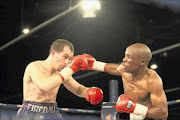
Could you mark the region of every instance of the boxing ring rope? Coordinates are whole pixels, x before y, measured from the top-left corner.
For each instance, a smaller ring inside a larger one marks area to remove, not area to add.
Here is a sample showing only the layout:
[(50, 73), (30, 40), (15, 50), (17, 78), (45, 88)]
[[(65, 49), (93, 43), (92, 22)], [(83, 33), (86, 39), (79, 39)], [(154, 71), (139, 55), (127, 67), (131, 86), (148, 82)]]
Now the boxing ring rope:
[[(110, 102), (102, 102), (101, 110), (88, 110), (82, 109), (64, 108), (58, 108), (59, 112), (63, 115), (63, 119), (64, 117), (67, 118), (69, 120), (71, 119), (68, 117), (73, 117), (72, 120), (74, 120), (77, 115), (81, 116), (87, 116), (89, 117), (83, 119), (86, 120), (106, 120), (107, 117), (110, 113), (111, 117), (111, 120), (116, 120), (118, 114), (117, 113), (117, 112), (113, 106), (116, 104), (116, 101), (119, 95), (118, 92), (118, 80), (110, 80), (109, 85), (109, 96)], [(6, 104), (0, 103), (0, 114), (5, 115), (11, 117), (15, 117), (16, 114), (18, 109), (22, 106), (20, 105), (10, 104)], [(180, 99), (176, 99), (178, 100), (172, 100), (167, 102), (168, 106), (178, 104), (180, 103)], [(173, 92), (179, 90), (180, 90), (180, 88), (176, 88), (174, 89), (170, 89), (166, 90), (166, 93)], [(13, 115), (9, 115), (9, 114), (13, 114)], [(74, 115), (75, 113), (76, 115)], [(120, 120), (119, 118), (118, 120)], [(13, 113), (12, 112), (13, 110)], [(0, 117), (1, 119), (1, 116)]]
[(165, 93), (167, 93), (180, 90), (180, 87), (178, 87), (174, 88), (165, 90)]
[[(101, 113), (102, 114), (100, 110), (91, 110), (79, 109), (65, 108), (58, 108), (59, 112), (62, 113), (63, 112), (70, 113), (85, 114), (85, 113), (88, 114), (92, 114), (99, 115), (99, 117)], [(2, 110), (7, 110), (8, 113), (8, 110), (12, 110), (13, 109), (17, 111), (21, 105), (10, 104), (6, 104), (0, 103), (0, 116), (2, 114), (1, 111)], [(167, 103), (168, 105), (172, 105), (179, 104), (180, 103), (180, 99), (176, 100), (168, 101)], [(104, 120), (103, 118), (102, 120)]]
[(168, 101), (167, 103), (168, 105), (172, 105), (180, 103), (180, 99), (176, 100)]
[[(61, 114), (61, 112), (76, 113), (81, 113), (96, 114), (101, 114), (101, 110), (90, 110), (80, 109), (66, 108), (58, 108), (58, 110)], [(21, 107), (21, 105), (10, 104), (6, 104), (0, 103), (0, 110), (5, 109), (17, 109)], [(167, 103), (168, 105), (172, 105), (179, 104), (180, 103), (180, 99), (176, 100), (168, 101)]]
[[(66, 108), (58, 108), (58, 111), (61, 113), (62, 112), (77, 113), (82, 113), (95, 114), (99, 114), (102, 112), (99, 110), (90, 110), (80, 109)], [(8, 104), (6, 104), (0, 103), (0, 110), (3, 109), (17, 109), (21, 107), (22, 105)]]
[[(59, 112), (69, 113), (86, 114), (91, 114), (100, 115), (101, 113), (101, 119), (105, 120), (104, 119), (105, 117), (104, 113), (107, 112), (107, 113), (109, 112), (108, 109), (111, 111), (115, 109), (111, 106), (114, 105), (116, 100), (119, 95), (117, 90), (118, 88), (117, 86), (113, 86), (115, 85), (113, 84), (117, 82), (115, 81), (114, 80), (111, 84), (111, 80), (110, 83), (110, 102), (104, 102), (103, 101), (101, 110), (88, 110), (82, 109), (64, 108), (58, 108)], [(4, 45), (0, 47), (0, 51), (4, 50), (5, 49), (11, 45), (29, 36), (35, 32), (46, 26), (51, 23), (54, 22), (60, 18), (71, 12), (79, 7), (81, 5), (80, 3), (72, 7), (71, 7), (67, 10), (46, 21), (35, 27), (27, 34), (23, 34), (7, 43)], [(0, 120), (2, 120), (2, 114), (8, 114), (8, 111), (14, 110), (14, 115), (15, 115), (19, 107), (21, 107), (21, 105), (10, 104), (6, 104), (0, 103)], [(153, 55), (154, 55), (170, 50), (175, 48), (180, 47), (180, 43), (176, 43), (176, 44), (170, 46), (157, 50), (153, 51), (152, 54)], [(75, 79), (81, 79), (89, 76), (92, 75), (99, 73), (98, 71), (93, 71), (82, 75), (76, 76)], [(167, 102), (168, 105), (173, 105), (178, 104), (180, 103), (180, 99), (176, 99), (178, 100), (172, 100)], [(176, 88), (165, 91), (166, 92), (170, 92), (174, 91), (179, 90), (179, 88)], [(114, 112), (114, 118), (117, 113), (116, 111), (112, 111)], [(8, 116), (11, 117), (12, 117), (12, 115)], [(117, 83), (116, 85), (118, 85)], [(99, 118), (100, 120), (100, 117)]]
[[(66, 108), (58, 108), (59, 112), (63, 112), (78, 113), (84, 113), (95, 114), (99, 114), (102, 112), (99, 110), (90, 110), (80, 109)], [(0, 110), (3, 109), (17, 109), (21, 107), (21, 105), (10, 104), (6, 104), (0, 103)], [(180, 99), (175, 100), (169, 101), (167, 103), (168, 105), (172, 105), (179, 104), (180, 103)]]

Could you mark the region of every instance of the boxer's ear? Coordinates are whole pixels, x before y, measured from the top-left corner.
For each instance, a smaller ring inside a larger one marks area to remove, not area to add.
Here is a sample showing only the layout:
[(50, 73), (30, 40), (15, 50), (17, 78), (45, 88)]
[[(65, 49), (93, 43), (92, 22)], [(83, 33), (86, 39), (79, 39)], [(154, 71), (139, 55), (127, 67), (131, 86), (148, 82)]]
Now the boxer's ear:
[(141, 61), (140, 65), (145, 65), (146, 63), (146, 59), (141, 59)]
[(53, 49), (51, 52), (52, 55), (54, 55), (56, 51)]

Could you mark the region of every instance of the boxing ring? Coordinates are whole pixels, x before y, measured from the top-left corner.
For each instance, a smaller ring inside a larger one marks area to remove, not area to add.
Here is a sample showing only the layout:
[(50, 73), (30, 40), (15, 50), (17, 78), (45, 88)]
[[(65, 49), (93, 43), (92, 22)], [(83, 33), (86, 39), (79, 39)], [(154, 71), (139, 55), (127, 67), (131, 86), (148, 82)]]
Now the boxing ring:
[[(83, 120), (128, 120), (120, 117), (125, 115), (123, 114), (125, 113), (119, 113), (115, 110), (114, 106), (119, 95), (118, 90), (118, 80), (110, 80), (109, 85), (109, 102), (102, 102), (101, 105), (101, 110), (88, 110), (82, 109), (64, 108), (58, 108), (59, 111), (62, 115), (64, 120), (81, 120), (83, 117)], [(21, 105), (11, 104), (6, 104), (0, 103), (0, 120), (19, 120), (16, 118), (16, 114)], [(180, 99), (176, 99), (178, 100), (172, 100), (167, 102), (168, 106), (176, 105), (180, 103)], [(177, 88), (173, 89), (165, 90), (166, 94), (180, 90), (180, 88)], [(169, 111), (169, 114), (171, 114), (171, 111)]]
[[(118, 81), (116, 80), (110, 80), (109, 85), (109, 100), (111, 101), (107, 102), (102, 102), (101, 105), (101, 110), (87, 110), (83, 109), (63, 108), (58, 108), (59, 111), (62, 115), (64, 120), (109, 120), (124, 120), (126, 119), (120, 117), (123, 116), (124, 113), (117, 113), (117, 112), (113, 106), (116, 104), (116, 101), (119, 95), (118, 90)], [(21, 40), (29, 36), (35, 32), (46, 26), (51, 23), (61, 18), (65, 15), (71, 12), (79, 7), (80, 6), (79, 4), (63, 12), (39, 25), (34, 28), (27, 34), (20, 35), (20, 36), (12, 40), (6, 44), (0, 47), (0, 52), (8, 47)], [(0, 103), (0, 120), (18, 120), (16, 117), (17, 110), (21, 107), (21, 105), (9, 104)], [(153, 55), (158, 54), (164, 51), (170, 50), (175, 48), (180, 47), (180, 43), (177, 43), (177, 44), (155, 51), (152, 52)], [(171, 106), (176, 105), (180, 103), (180, 99), (176, 99), (178, 100), (172, 100), (167, 102), (168, 106)], [(100, 73), (97, 71), (93, 71), (93, 72), (76, 77), (75, 79), (81, 79), (90, 75)], [(180, 88), (176, 88), (178, 89), (173, 89), (165, 91), (166, 93), (179, 91), (180, 89)], [(169, 111), (169, 114), (171, 114), (171, 111)]]

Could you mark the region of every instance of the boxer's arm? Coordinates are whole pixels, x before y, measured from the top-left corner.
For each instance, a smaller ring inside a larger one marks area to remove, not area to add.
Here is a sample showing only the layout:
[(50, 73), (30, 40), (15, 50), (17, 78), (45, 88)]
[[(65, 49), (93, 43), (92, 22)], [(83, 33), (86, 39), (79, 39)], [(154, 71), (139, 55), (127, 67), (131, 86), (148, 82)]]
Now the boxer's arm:
[(94, 70), (99, 71), (106, 72), (113, 75), (121, 75), (121, 74), (123, 71), (122, 66), (118, 64), (112, 63), (107, 63), (99, 61), (95, 61), (97, 60), (92, 56), (88, 54), (83, 54), (82, 57), (83, 55), (86, 60), (87, 58), (88, 64), (88, 69), (90, 70)]
[(60, 76), (58, 75), (54, 75), (50, 77), (45, 76), (39, 69), (37, 66), (37, 63), (33, 63), (35, 62), (31, 63), (26, 67), (26, 72), (29, 74), (26, 74), (30, 77), (34, 84), (38, 85), (37, 86), (40, 90), (45, 92), (53, 89), (56, 87), (57, 87), (63, 82)]
[(88, 54), (82, 54), (82, 55), (88, 62), (88, 70), (93, 70), (100, 71), (104, 72), (104, 70), (106, 63), (101, 61), (96, 61), (96, 59), (92, 56)]
[(87, 99), (85, 100), (89, 102), (94, 105), (95, 105), (101, 102), (103, 98), (103, 92), (100, 88), (94, 87), (90, 87), (88, 88), (80, 84), (73, 79), (73, 77), (69, 77), (67, 81), (63, 83), (66, 88), (73, 93), (78, 96)]
[(168, 116), (168, 110), (167, 101), (165, 93), (163, 89), (163, 84), (161, 79), (157, 74), (154, 78), (153, 76), (153, 79), (149, 80), (148, 83), (149, 88), (150, 92), (150, 98), (152, 105), (152, 107), (150, 107), (148, 112), (147, 117), (157, 119), (166, 119)]
[(104, 71), (112, 75), (122, 75), (123, 71), (122, 65), (121, 64), (109, 63), (107, 64), (106, 65)]
[(78, 83), (72, 76), (68, 78), (67, 81), (66, 81), (63, 83), (66, 88), (67, 89), (74, 94), (80, 97), (85, 98), (85, 90), (88, 88), (84, 86), (79, 83)]
[(73, 60), (68, 64), (67, 64), (65, 68), (55, 75), (49, 76), (48, 77), (44, 75), (41, 71), (38, 66), (38, 63), (34, 62), (29, 64), (28, 67), (29, 71), (29, 75), (34, 83), (40, 88), (40, 90), (45, 92), (53, 89), (56, 87), (58, 87), (61, 83), (66, 81), (71, 75), (72, 77), (72, 74), (80, 70), (86, 70), (88, 66), (87, 60), (82, 56), (78, 55), (79, 56), (75, 56), (71, 59)]

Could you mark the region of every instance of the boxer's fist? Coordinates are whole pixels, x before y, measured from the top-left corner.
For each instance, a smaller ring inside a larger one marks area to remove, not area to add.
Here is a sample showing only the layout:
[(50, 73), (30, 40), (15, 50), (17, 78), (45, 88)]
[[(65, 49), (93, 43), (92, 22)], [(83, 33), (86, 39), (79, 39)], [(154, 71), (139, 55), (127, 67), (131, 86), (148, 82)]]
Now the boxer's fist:
[(65, 82), (71, 75), (72, 77), (72, 74), (80, 70), (86, 70), (88, 67), (88, 63), (86, 59), (81, 55), (76, 55), (78, 56), (74, 56), (69, 62), (64, 69), (59, 72), (59, 75), (62, 81)]
[(85, 95), (85, 99), (89, 102), (94, 105), (100, 103), (102, 101), (103, 97), (103, 93), (101, 89), (96, 87), (91, 87), (93, 88), (88, 88), (90, 89), (86, 90)]
[(123, 112), (132, 113), (139, 114), (145, 116), (146, 116), (148, 111), (148, 107), (144, 106), (140, 104), (137, 104), (135, 100), (131, 97), (124, 94), (123, 94), (120, 96), (119, 97), (116, 104), (116, 110), (121, 113)]
[(133, 112), (135, 108), (136, 101), (132, 98), (126, 95), (123, 94), (120, 96), (119, 97), (116, 104), (116, 109), (117, 111), (123, 113), (121, 112), (133, 113)]
[(70, 67), (73, 71), (74, 73), (80, 70), (86, 70), (88, 67), (88, 61), (81, 55), (76, 55), (78, 56), (74, 56), (66, 66), (66, 67)]
[(88, 64), (88, 70), (93, 70), (93, 66), (95, 61), (96, 61), (96, 59), (90, 55), (86, 54), (81, 55), (85, 57), (86, 60), (87, 58)]
[(103, 71), (104, 73), (104, 70), (106, 63), (100, 61), (96, 61), (96, 59), (90, 55), (86, 54), (81, 55), (85, 57), (86, 60), (87, 58), (88, 64), (88, 70), (92, 70)]

